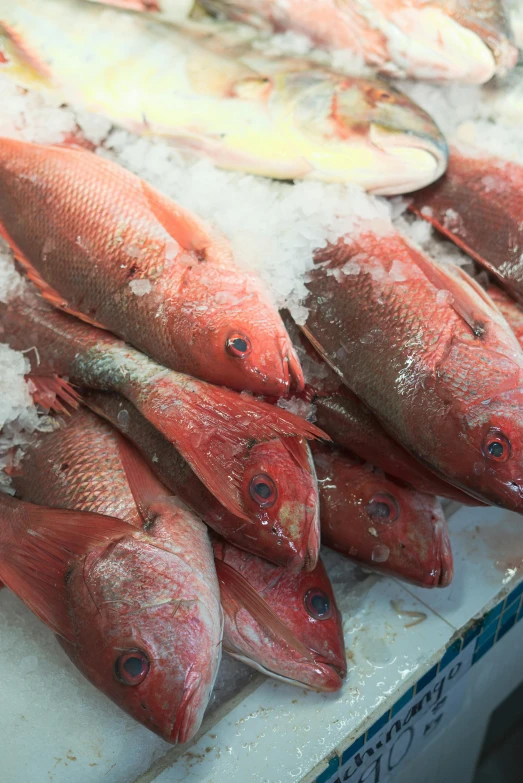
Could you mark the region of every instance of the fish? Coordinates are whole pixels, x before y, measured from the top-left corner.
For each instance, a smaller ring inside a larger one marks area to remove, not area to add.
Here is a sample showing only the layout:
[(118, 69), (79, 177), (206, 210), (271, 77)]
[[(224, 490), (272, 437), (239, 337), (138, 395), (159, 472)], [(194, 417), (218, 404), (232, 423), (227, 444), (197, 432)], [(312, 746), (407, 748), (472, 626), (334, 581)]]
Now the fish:
[(277, 310), (269, 303), (258, 280), (235, 266), (230, 245), (194, 215), (161, 194), (131, 172), (85, 149), (39, 145), (8, 138), (0, 138), (0, 232), (45, 298), (60, 309), (105, 328), (171, 369), (230, 388), (280, 396), (304, 386), (301, 368)]
[(66, 380), (69, 398), (78, 405), (78, 392), (71, 384), (120, 393), (175, 446), (205, 485), (229, 511), (247, 521), (252, 500), (243, 481), (249, 454), (256, 445), (280, 439), (298, 461), (303, 453), (301, 439), (326, 436), (319, 428), (277, 407), (258, 401), (250, 395), (215, 386), (165, 368), (111, 334), (96, 328), (52, 307), (30, 291), (6, 303), (0, 303), (0, 321), (2, 325), (2, 339), (15, 349), (26, 352), (35, 382), (64, 399), (63, 387)]
[(335, 444), (342, 447), (382, 470), (390, 476), (404, 482), (417, 491), (429, 495), (435, 495), (452, 499), (466, 505), (482, 505), (480, 501), (472, 497), (443, 480), (429, 470), (388, 434), (374, 414), (348, 388), (340, 388), (339, 393), (326, 397), (316, 396), (312, 401), (316, 409), (316, 422), (321, 429), (329, 434)]
[(518, 163), (481, 153), (463, 154), (456, 148), (452, 148), (448, 172), (438, 185), (414, 195), (409, 207), (414, 213), (428, 221), (439, 231), (463, 250), (492, 275), (518, 302), (523, 302), (523, 262), (521, 257), (523, 244), (523, 166)]
[(220, 167), (283, 180), (310, 179), (327, 182), (356, 183), (374, 194), (391, 195), (409, 192), (435, 181), (446, 168), (447, 146), (444, 137), (427, 113), (387, 82), (334, 73), (306, 59), (268, 58), (241, 41), (241, 35), (219, 25), (166, 26), (145, 16), (78, 0), (49, 0), (20, 0), (15, 4), (0, 0), (0, 39), (3, 43), (3, 64), (0, 70), (23, 87), (47, 91), (70, 103), (102, 115), (134, 132), (163, 136), (183, 150), (205, 157)]
[(218, 538), (213, 538), (213, 546), (224, 614), (224, 629), (223, 648), (229, 655), (270, 676), (289, 683), (318, 691), (334, 692), (340, 689), (347, 670), (341, 618), (327, 573), (321, 559), (312, 571), (293, 574), (281, 567), (275, 566), (252, 554), (245, 552)]
[(523, 445), (523, 353), (512, 331), (481, 287), (455, 265), (438, 265), (386, 222), (362, 222), (359, 230), (315, 254), (316, 268), (312, 271), (305, 303), (309, 315), (302, 329), (316, 349), (347, 386), (373, 411), (389, 434), (423, 464), (446, 481), (482, 501), (521, 513), (523, 509), (522, 449)]
[(136, 408), (119, 394), (81, 389), (82, 400), (90, 409), (107, 420), (137, 447), (149, 466), (163, 483), (219, 535), (235, 546), (285, 567), (293, 572), (314, 568), (318, 558), (320, 544), (319, 501), (314, 465), (306, 440), (295, 439), (294, 452), (289, 451), (282, 441), (276, 440), (256, 445), (250, 450), (244, 470), (242, 485), (245, 489), (244, 506), (250, 510), (248, 521), (233, 514), (208, 490), (174, 446), (140, 414)]
[[(143, 519), (140, 530), (122, 519), (86, 511), (37, 505), (1, 494), (0, 499), (0, 578), (58, 637), (59, 642), (78, 669), (95, 686), (131, 716), (170, 743), (184, 743), (195, 735), (209, 698), (220, 657), (222, 625), (218, 586), (212, 560), (212, 551), (203, 525), (172, 505), (162, 489), (163, 495), (141, 496), (150, 516)], [(121, 509), (117, 497), (100, 497), (100, 505)], [(78, 507), (97, 506), (85, 496), (78, 499)], [(156, 486), (144, 479), (141, 489), (156, 491)], [(106, 462), (97, 462), (98, 473), (103, 474)], [(199, 551), (191, 551), (195, 543)]]
[(343, 383), (341, 378), (325, 362), (309, 341), (290, 318), (290, 314), (284, 313), (284, 321), (306, 371), (307, 382), (303, 391), (297, 397), (313, 405), (317, 425), (330, 436), (334, 444), (387, 473), (390, 477), (398, 479), (424, 494), (450, 498), (466, 505), (478, 505), (482, 503), (443, 480), (411, 456), (409, 452), (389, 435), (373, 412)]
[(325, 545), (364, 565), (423, 587), (446, 587), (451, 583), (453, 572), (453, 559), (445, 517), (439, 503), (435, 497), (417, 492), (395, 481), (367, 463), (350, 457), (337, 449), (318, 444), (313, 449), (320, 491), (322, 541)]
[(239, 20), (277, 31), (290, 30), (307, 35), (317, 46), (351, 51), (370, 65), (396, 77), (443, 80), (482, 84), (497, 74), (503, 75), (516, 64), (518, 55), (507, 15), (500, 0), (382, 0), (290, 0), (284, 3), (274, 0), (201, 0), (202, 5), (209, 10), (221, 12)]

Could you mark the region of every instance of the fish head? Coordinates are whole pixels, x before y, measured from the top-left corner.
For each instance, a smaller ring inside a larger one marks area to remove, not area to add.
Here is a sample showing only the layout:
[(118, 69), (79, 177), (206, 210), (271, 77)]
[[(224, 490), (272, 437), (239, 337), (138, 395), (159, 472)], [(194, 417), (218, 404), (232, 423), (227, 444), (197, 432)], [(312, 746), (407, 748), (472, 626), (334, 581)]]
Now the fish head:
[[(523, 513), (523, 387), (518, 380), (517, 385), (487, 399), (463, 413), (449, 413), (442, 425), (441, 431), (438, 435), (442, 443), (447, 444), (446, 455), (447, 464), (454, 466), (449, 479), (481, 500), (519, 513)], [(501, 357), (498, 367), (499, 377), (503, 378), (503, 367)], [(515, 379), (506, 377), (507, 387), (513, 386)]]
[(518, 58), (518, 49), (514, 42), (509, 20), (504, 8), (503, 0), (434, 0), (435, 7), (440, 8), (462, 27), (474, 34), (489, 52), (494, 64), (492, 71), (489, 76), (488, 56), (483, 57), (487, 71), (482, 77), (483, 82), (495, 74), (503, 76), (510, 69), (516, 65)]
[[(280, 557), (278, 562), (286, 562), (287, 567), (294, 571), (314, 568), (318, 558), (320, 543), (319, 518), (319, 503), (314, 465), (308, 444), (303, 438), (293, 437), (272, 440), (253, 445), (245, 465), (240, 490), (243, 506), (250, 519), (256, 520), (258, 540), (257, 549), (260, 555), (270, 559), (276, 543)], [(267, 539), (267, 549), (263, 546)]]
[(387, 195), (399, 194), (422, 188), (440, 177), (447, 167), (448, 149), (444, 137), (432, 119), (408, 97), (387, 83), (376, 80), (328, 74), (320, 71), (287, 74), (284, 91), (293, 104), (294, 142), (295, 155), (301, 152), (311, 167), (308, 177), (326, 180), (355, 182), (374, 194)]
[(83, 674), (122, 709), (168, 742), (183, 743), (189, 740), (198, 729), (210, 696), (220, 658), (221, 623), (214, 620), (212, 608), (201, 584), (196, 582), (189, 566), (171, 552), (152, 544), (153, 540), (138, 531), (132, 536), (121, 539), (103, 551), (92, 552), (86, 559), (84, 567), (73, 572), (69, 581), (70, 608), (76, 633), (76, 646), (64, 641), (63, 646)]
[(347, 668), (341, 618), (329, 578), (320, 559), (313, 570), (295, 573), (225, 544), (220, 557), (240, 575), (240, 580), (231, 579), (231, 570), (222, 572), (218, 564), (224, 612), (224, 648), (235, 657), (271, 676), (293, 684), (321, 691), (336, 691), (341, 687)]
[[(184, 302), (185, 314), (193, 309), (198, 319), (198, 330), (192, 329), (187, 339), (187, 349), (196, 365), (200, 364), (207, 380), (240, 391), (247, 390), (254, 393), (279, 397), (303, 389), (304, 381), (300, 364), (288, 334), (276, 309), (269, 301), (257, 279), (238, 268), (213, 268), (207, 264), (200, 264), (191, 270), (192, 286), (188, 287)], [(185, 328), (191, 328), (188, 320)]]
[(346, 555), (375, 569), (424, 587), (447, 586), (452, 579), (453, 563), (446, 522), (442, 509), (436, 498), (417, 492), (389, 478), (381, 471), (357, 459), (353, 459), (340, 452), (315, 449), (315, 460), (320, 488), (323, 542)]

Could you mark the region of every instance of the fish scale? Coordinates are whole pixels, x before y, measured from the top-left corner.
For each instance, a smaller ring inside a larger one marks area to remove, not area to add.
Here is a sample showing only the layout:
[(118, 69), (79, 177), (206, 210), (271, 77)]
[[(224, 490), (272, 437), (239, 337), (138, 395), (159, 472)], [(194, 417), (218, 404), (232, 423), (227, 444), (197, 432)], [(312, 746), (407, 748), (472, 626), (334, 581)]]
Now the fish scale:
[[(308, 284), (310, 295), (306, 302), (310, 312), (303, 330), (328, 363), (340, 374), (347, 386), (377, 414), (387, 431), (419, 460), (454, 485), (485, 501), (523, 512), (520, 489), (523, 485), (523, 425), (521, 379), (523, 371), (523, 354), (508, 325), (484, 292), (457, 267), (441, 267), (391, 229), (384, 235), (364, 227), (360, 232), (317, 254), (318, 265)], [(358, 254), (358, 274), (343, 274), (343, 266)], [(344, 354), (339, 354), (339, 334), (343, 335)], [(364, 339), (374, 328), (376, 337), (370, 342)], [(327, 304), (318, 306), (320, 296)]]

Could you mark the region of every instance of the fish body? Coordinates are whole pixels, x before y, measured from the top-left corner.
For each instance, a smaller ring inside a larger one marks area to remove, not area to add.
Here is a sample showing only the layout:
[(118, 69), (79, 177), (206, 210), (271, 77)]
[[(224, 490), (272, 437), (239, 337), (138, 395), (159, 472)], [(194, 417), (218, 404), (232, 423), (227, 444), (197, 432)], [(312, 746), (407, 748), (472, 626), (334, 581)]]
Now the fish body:
[(352, 459), (338, 450), (319, 445), (314, 447), (314, 457), (319, 480), (322, 527), (322, 540), (328, 546), (365, 565), (424, 587), (445, 587), (451, 583), (453, 572), (452, 553), (444, 514), (436, 498), (412, 490), (400, 484), (358, 459)]
[[(160, 497), (149, 507), (154, 519), (147, 532), (118, 519), (70, 509), (70, 497), (66, 502), (67, 508), (49, 508), (2, 496), (0, 500), (0, 577), (57, 635), (66, 652), (87, 679), (133, 717), (171, 743), (186, 742), (198, 730), (211, 691), (220, 657), (221, 617), (218, 588), (212, 562), (212, 552), (203, 524)], [(77, 508), (98, 505), (84, 497), (77, 500)], [(112, 506), (107, 487), (101, 505)], [(121, 511), (125, 503), (116, 499), (116, 511)], [(53, 487), (55, 475), (48, 475), (48, 486)], [(35, 494), (45, 495), (40, 484)]]
[(523, 246), (523, 166), (515, 162), (480, 154), (469, 156), (461, 154), (457, 149), (452, 149), (448, 172), (436, 187), (427, 189), (414, 199), (410, 207), (418, 215), (428, 221), (481, 265), (519, 302), (523, 302), (523, 264), (521, 250)]
[(305, 34), (316, 44), (327, 48), (346, 49), (361, 57), (368, 63), (393, 75), (427, 79), (459, 81), (482, 84), (498, 73), (503, 74), (517, 63), (517, 50), (513, 43), (509, 23), (500, 0), (410, 0), (287, 0), (203, 0), (203, 6), (263, 27), (268, 25), (278, 31), (289, 29)]
[(122, 167), (82, 149), (44, 146), (6, 138), (0, 140), (0, 231), (52, 304), (103, 326), (168, 367), (208, 381), (242, 390), (280, 395), (304, 385), (300, 367), (280, 317), (264, 295), (259, 281), (235, 267), (228, 241), (214, 234), (202, 221)]
[(143, 16), (77, 0), (46, 0), (45, 7), (37, 0), (22, 0), (14, 5), (0, 0), (0, 29), (3, 33), (5, 62), (1, 69), (23, 86), (46, 87), (67, 101), (103, 115), (132, 130), (166, 136), (176, 144), (211, 159), (217, 166), (282, 179), (318, 179), (330, 182), (355, 182), (373, 193), (394, 194), (413, 191), (435, 180), (445, 170), (447, 151), (445, 140), (430, 117), (399, 91), (386, 83), (334, 74), (305, 60), (265, 59), (257, 51), (234, 46), (234, 34), (221, 35), (219, 23), (213, 31), (193, 25), (180, 28), (159, 24)]
[[(108, 420), (136, 446), (158, 478), (216, 532), (232, 544), (270, 561), (284, 566), (294, 572), (313, 567), (317, 560), (320, 542), (319, 521), (319, 502), (314, 467), (308, 446), (305, 441), (296, 441), (297, 459), (279, 439), (256, 446), (250, 450), (242, 481), (249, 510), (248, 520), (236, 516), (226, 509), (204, 485), (174, 446), (140, 414), (134, 406), (118, 394), (83, 390), (82, 398), (91, 409)], [(262, 494), (255, 489), (261, 484)]]
[(519, 511), (523, 511), (523, 427), (521, 382), (523, 366), (523, 353), (508, 325), (483, 290), (457, 267), (437, 265), (389, 226), (380, 231), (373, 222), (336, 245), (317, 254), (318, 267), (312, 273), (307, 302), (309, 316), (303, 329), (312, 343), (353, 392), (376, 414), (388, 433), (421, 462), (449, 482), (482, 501)]
[[(48, 378), (52, 388), (55, 376), (66, 377), (74, 384), (122, 394), (177, 448), (209, 490), (234, 514), (248, 520), (251, 501), (243, 481), (249, 455), (253, 447), (281, 438), (296, 460), (304, 453), (302, 438), (323, 436), (319, 429), (287, 412), (244, 395), (191, 378), (163, 367), (107, 332), (97, 329), (51, 307), (36, 296), (20, 297), (0, 306), (4, 340), (18, 350), (27, 351), (33, 372), (42, 384)], [(260, 447), (256, 458), (264, 451)]]
[(513, 300), (505, 291), (494, 284), (489, 283), (486, 289), (489, 296), (500, 311), (503, 316), (506, 320), (521, 346), (523, 347), (523, 311), (518, 303)]
[(214, 540), (213, 545), (224, 613), (224, 648), (229, 654), (268, 675), (301, 686), (320, 691), (337, 691), (347, 670), (340, 611), (337, 608), (331, 584), (321, 559), (312, 571), (293, 574), (287, 570), (273, 565), (256, 556), (240, 550), (221, 540)]

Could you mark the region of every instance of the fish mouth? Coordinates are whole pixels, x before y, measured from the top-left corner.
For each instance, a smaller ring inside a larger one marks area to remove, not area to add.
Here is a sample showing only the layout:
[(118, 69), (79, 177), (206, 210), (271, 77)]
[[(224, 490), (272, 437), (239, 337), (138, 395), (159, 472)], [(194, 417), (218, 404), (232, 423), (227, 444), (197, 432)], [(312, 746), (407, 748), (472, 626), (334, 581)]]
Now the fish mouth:
[(282, 383), (283, 389), (283, 396), (289, 396), (293, 393), (298, 393), (302, 392), (305, 386), (305, 382), (303, 373), (299, 359), (289, 338), (285, 337), (280, 342), (280, 352), (283, 356), (282, 365), (282, 369), (283, 379)]
[(374, 121), (370, 127), (369, 137), (372, 144), (386, 154), (387, 160), (380, 170), (380, 184), (369, 191), (376, 195), (398, 195), (423, 188), (435, 181), (445, 172), (448, 162), (449, 150), (443, 138), (416, 134), (407, 130), (402, 131)]
[[(311, 571), (317, 566), (321, 541), (320, 522), (319, 494), (316, 488), (313, 488), (310, 492), (306, 502), (308, 525), (308, 532), (306, 542), (306, 547), (303, 567), (305, 571)], [(312, 453), (307, 445), (310, 470), (314, 480), (315, 487), (317, 486), (317, 478)]]
[(346, 667), (342, 664), (324, 662), (304, 665), (303, 670), (303, 678), (288, 676), (277, 671), (255, 660), (231, 650), (227, 649), (229, 655), (268, 676), (279, 681), (299, 687), (318, 692), (336, 692), (342, 687), (346, 672)]
[(437, 559), (440, 565), (436, 578), (433, 584), (436, 587), (444, 588), (449, 586), (452, 580), (454, 571), (452, 549), (446, 525), (438, 523), (439, 527), (436, 541), (437, 551)]
[(171, 730), (166, 737), (167, 741), (174, 744), (184, 744), (194, 737), (200, 726), (206, 702), (202, 705), (198, 699), (205, 687), (200, 673), (191, 669), (186, 676), (184, 686), (184, 691), (182, 699), (177, 709), (173, 725)]

